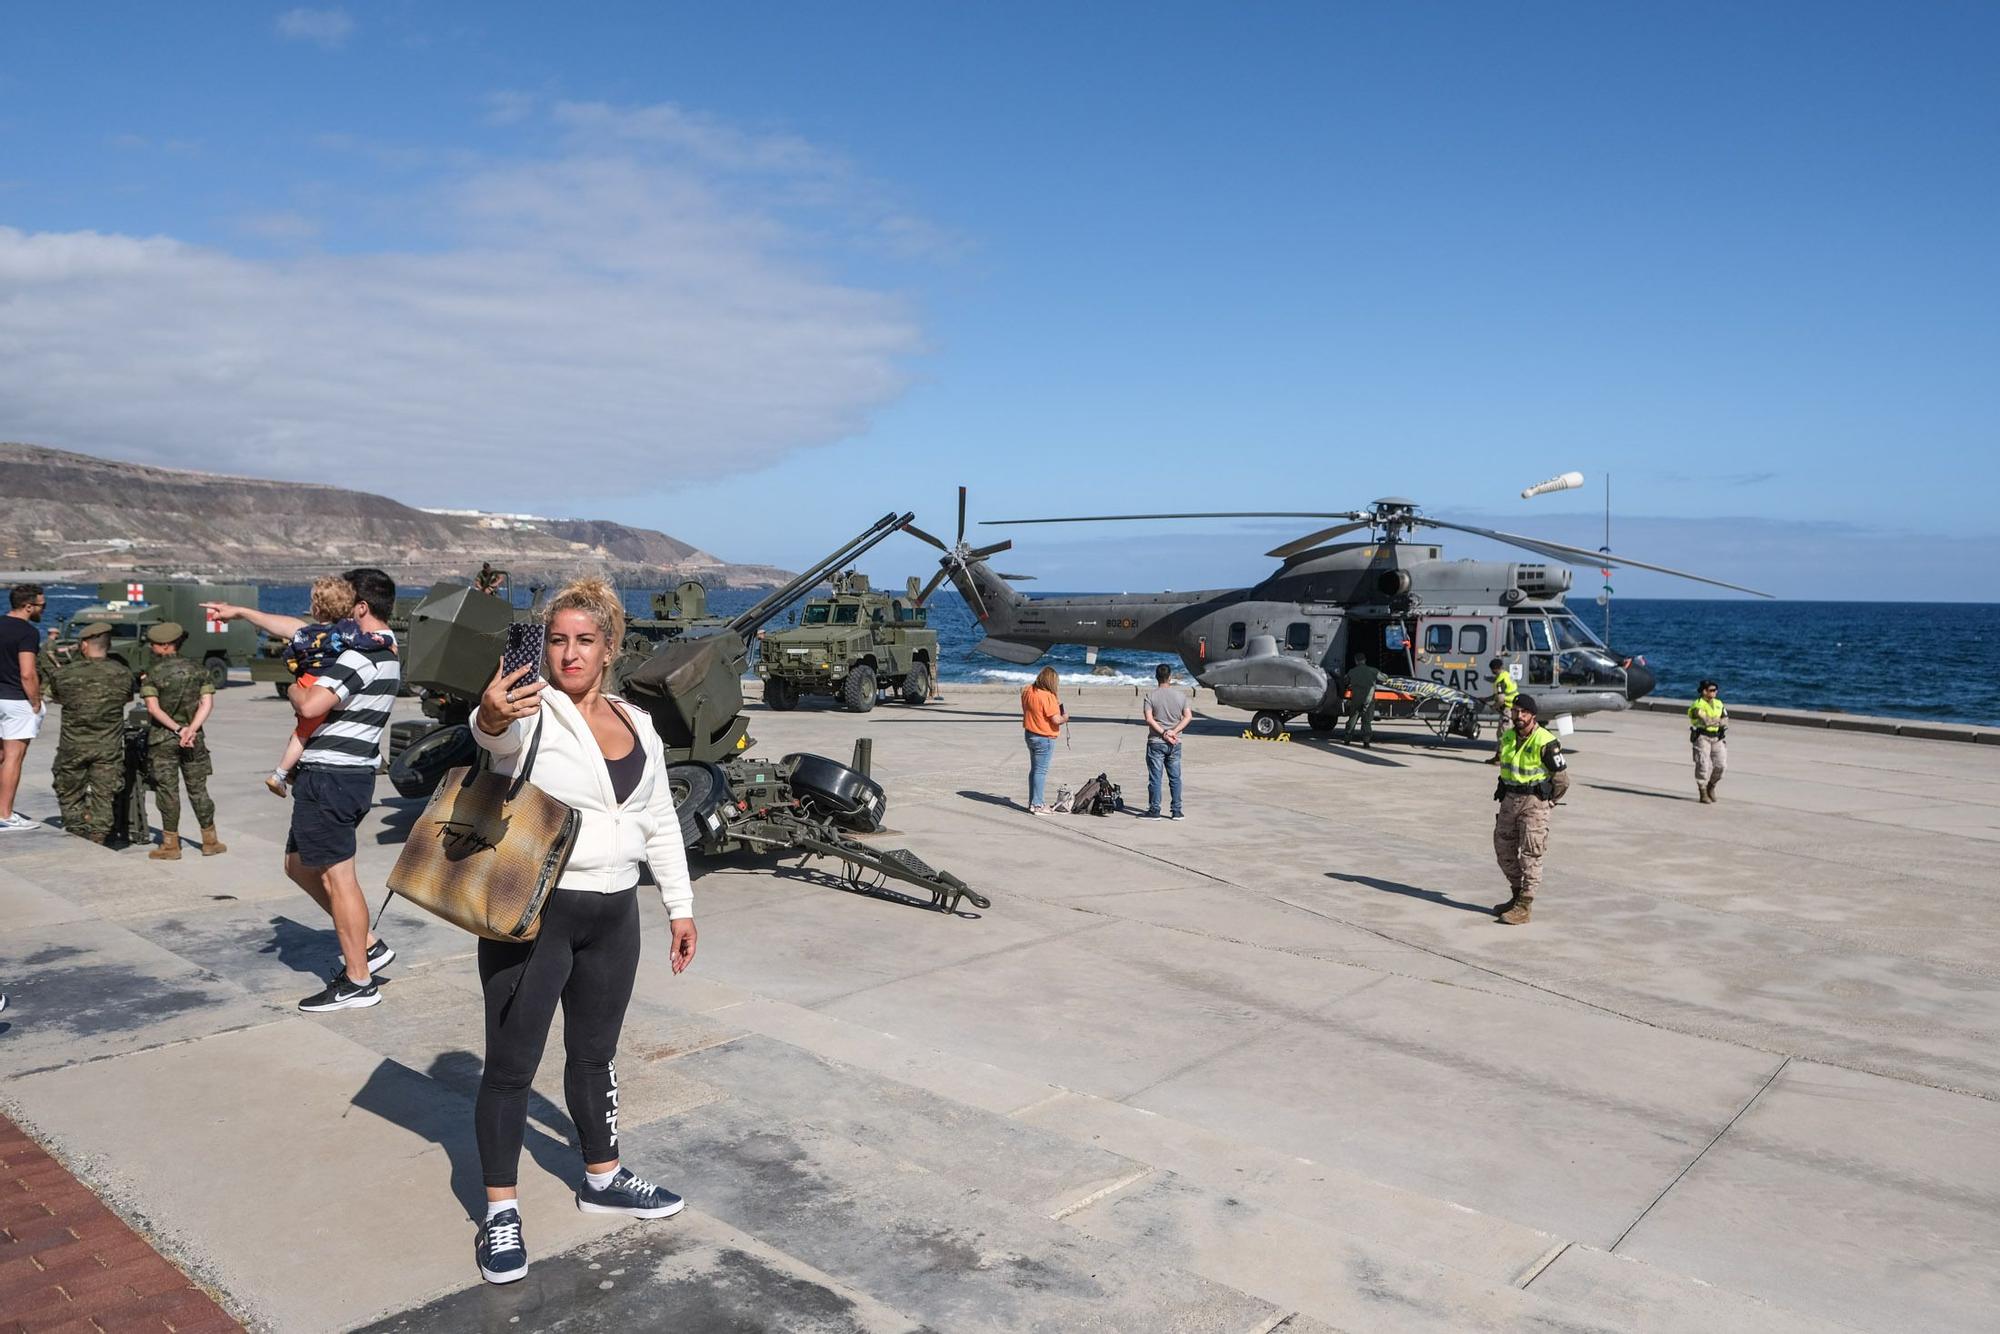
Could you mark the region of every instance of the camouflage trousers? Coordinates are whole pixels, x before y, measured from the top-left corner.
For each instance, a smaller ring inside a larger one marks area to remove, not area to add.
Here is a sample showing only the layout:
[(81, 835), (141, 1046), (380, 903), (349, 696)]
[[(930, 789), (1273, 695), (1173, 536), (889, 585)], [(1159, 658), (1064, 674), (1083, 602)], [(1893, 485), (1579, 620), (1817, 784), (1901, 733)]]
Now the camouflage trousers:
[(1553, 804), (1531, 794), (1508, 794), (1501, 799), (1494, 830), (1494, 847), (1497, 861), (1515, 895), (1525, 900), (1533, 898), (1541, 880), (1542, 863), (1549, 837)]
[(207, 789), (207, 782), (212, 773), (212, 764), (205, 737), (199, 739), (192, 748), (182, 748), (173, 738), (153, 740), (148, 748), (148, 769), (155, 791), (162, 831), (178, 834), (180, 813), (180, 782), (185, 775), (189, 801), (201, 829), (212, 828), (215, 822), (215, 808)]
[(1727, 753), (1726, 742), (1723, 738), (1695, 735), (1692, 743), (1696, 785), (1707, 785), (1719, 781), (1726, 767)]
[(67, 832), (102, 844), (112, 828), (116, 798), (122, 786), (124, 755), (121, 739), (114, 750), (106, 751), (68, 749), (58, 746), (52, 769), (52, 782)]

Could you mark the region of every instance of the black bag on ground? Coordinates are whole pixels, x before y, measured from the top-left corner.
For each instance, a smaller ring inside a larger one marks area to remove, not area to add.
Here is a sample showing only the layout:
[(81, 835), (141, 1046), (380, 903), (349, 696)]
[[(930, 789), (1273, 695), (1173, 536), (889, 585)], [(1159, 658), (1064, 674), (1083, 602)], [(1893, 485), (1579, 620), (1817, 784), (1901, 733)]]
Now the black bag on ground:
[(1073, 796), (1070, 813), (1108, 816), (1123, 807), (1121, 791), (1117, 784), (1111, 782), (1106, 774), (1102, 773), (1084, 783)]

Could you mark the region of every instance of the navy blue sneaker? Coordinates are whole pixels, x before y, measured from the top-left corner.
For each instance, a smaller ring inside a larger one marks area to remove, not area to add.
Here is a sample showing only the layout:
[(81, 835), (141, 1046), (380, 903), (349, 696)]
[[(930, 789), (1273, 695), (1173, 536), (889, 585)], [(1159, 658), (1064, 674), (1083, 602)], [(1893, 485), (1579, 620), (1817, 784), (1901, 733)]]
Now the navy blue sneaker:
[(643, 1218), (660, 1218), (672, 1216), (684, 1208), (684, 1200), (677, 1194), (639, 1178), (629, 1170), (621, 1167), (611, 1182), (601, 1190), (592, 1188), (587, 1179), (578, 1189), (577, 1202), (579, 1210), (586, 1213), (617, 1214)]
[(507, 1208), (488, 1218), (481, 1227), (475, 1247), (476, 1258), (483, 1278), (489, 1282), (500, 1284), (517, 1281), (525, 1276), (529, 1264), (522, 1238), (521, 1218), (517, 1208)]

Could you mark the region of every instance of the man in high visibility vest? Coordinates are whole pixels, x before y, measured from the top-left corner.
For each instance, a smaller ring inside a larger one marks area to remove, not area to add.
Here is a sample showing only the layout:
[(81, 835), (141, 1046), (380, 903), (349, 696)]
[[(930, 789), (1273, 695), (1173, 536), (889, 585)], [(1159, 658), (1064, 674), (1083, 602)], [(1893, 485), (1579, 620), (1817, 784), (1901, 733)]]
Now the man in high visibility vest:
[(1547, 848), (1552, 810), (1568, 789), (1567, 761), (1558, 738), (1537, 724), (1538, 707), (1532, 697), (1520, 693), (1513, 701), (1513, 726), (1501, 734), (1500, 775), (1494, 798), (1501, 804), (1494, 830), (1495, 856), (1513, 892), (1510, 900), (1493, 906), (1502, 924), (1527, 924), (1541, 876), (1541, 863)]
[(1728, 717), (1726, 708), (1719, 699), (1719, 686), (1714, 680), (1704, 679), (1699, 684), (1697, 697), (1688, 710), (1698, 800), (1705, 805), (1717, 802), (1715, 792), (1726, 767), (1726, 737)]
[[(1506, 731), (1512, 727), (1514, 702), (1519, 693), (1518, 687), (1507, 670), (1503, 659), (1493, 658), (1488, 664), (1494, 687), (1492, 694), (1488, 697), (1494, 704), (1500, 715), (1498, 726), (1503, 737)], [(1500, 763), (1498, 747), (1496, 742), (1496, 754), (1485, 763), (1496, 765)]]

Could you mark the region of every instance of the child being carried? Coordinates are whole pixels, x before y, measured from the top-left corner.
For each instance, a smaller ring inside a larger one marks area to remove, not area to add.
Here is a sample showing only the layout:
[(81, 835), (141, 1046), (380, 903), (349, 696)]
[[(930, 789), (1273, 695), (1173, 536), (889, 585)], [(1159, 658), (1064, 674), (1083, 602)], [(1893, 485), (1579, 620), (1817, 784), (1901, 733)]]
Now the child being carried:
[[(360, 597), (350, 581), (331, 575), (313, 581), (309, 614), (312, 621), (293, 634), (285, 654), (285, 664), (301, 686), (310, 686), (347, 648), (365, 652), (386, 649), (394, 643), (393, 636), (363, 631), (351, 614)], [(264, 780), (268, 789), (280, 797), (286, 797), (307, 740), (325, 719), (299, 719), (277, 768)]]

